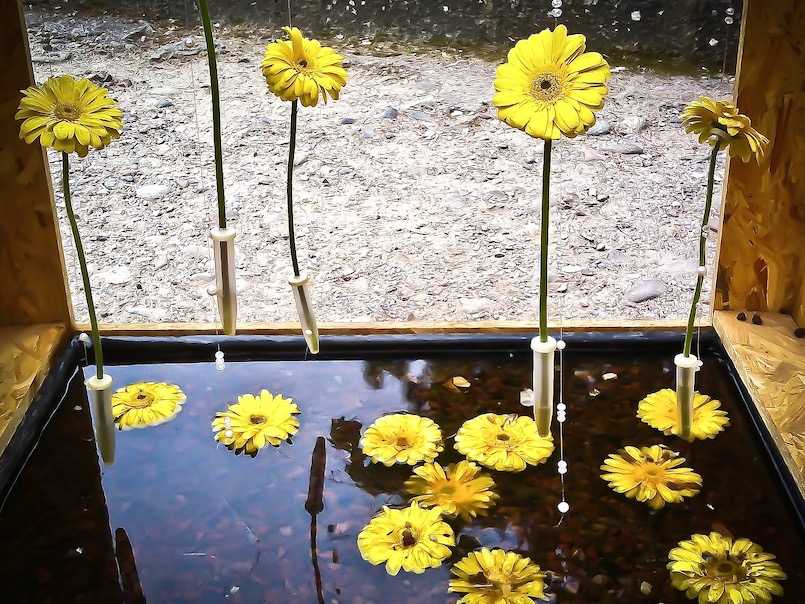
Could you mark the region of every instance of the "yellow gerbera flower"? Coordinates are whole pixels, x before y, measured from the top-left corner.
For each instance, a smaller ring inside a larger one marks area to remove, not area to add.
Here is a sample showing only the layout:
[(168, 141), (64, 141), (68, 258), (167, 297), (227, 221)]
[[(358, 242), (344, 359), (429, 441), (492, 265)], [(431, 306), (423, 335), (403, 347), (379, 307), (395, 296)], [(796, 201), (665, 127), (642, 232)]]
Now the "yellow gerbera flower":
[(321, 98), (326, 104), (329, 96), (338, 101), (340, 92), (347, 82), (347, 71), (342, 67), (343, 57), (331, 48), (322, 46), (318, 40), (305, 38), (297, 27), (286, 27), (282, 29), (289, 35), (290, 39), (273, 42), (267, 46), (261, 68), (270, 91), (281, 99), (288, 101), (300, 100), (304, 106), (315, 106)]
[(462, 461), (444, 468), (437, 462), (421, 465), (414, 470), (414, 475), (405, 482), (405, 488), (408, 493), (414, 495), (413, 501), (425, 507), (439, 506), (445, 515), (454, 516), (460, 515), (465, 521), (470, 521), (479, 514), (484, 515), (499, 497), (494, 490), (495, 483), (492, 477), (485, 473), (474, 462)]
[(296, 416), (301, 410), (291, 399), (287, 399), (280, 395), (272, 395), (268, 390), (262, 390), (258, 395), (246, 394), (238, 397), (238, 402), (229, 406), (226, 411), (217, 412), (212, 424), (215, 439), (237, 453), (244, 452), (254, 457), (260, 449), (269, 444), (276, 447), (298, 431), (299, 422)]
[(178, 386), (165, 383), (142, 382), (129, 385), (116, 391), (112, 396), (112, 408), (114, 420), (120, 430), (153, 426), (166, 422), (174, 418), (181, 410), (186, 397), (184, 393)]
[(739, 113), (738, 108), (732, 103), (728, 101), (717, 101), (711, 98), (703, 96), (684, 107), (682, 118), (686, 132), (698, 134), (701, 144), (709, 140), (711, 146), (717, 142), (728, 147), (731, 156), (740, 158), (746, 163), (753, 157), (759, 162), (763, 159), (769, 140), (763, 135), (751, 126), (751, 119), (747, 116)]
[(386, 571), (392, 576), (397, 575), (400, 569), (419, 574), (430, 568), (437, 568), (451, 553), (450, 547), (456, 544), (453, 529), (441, 519), (439, 507), (429, 510), (420, 508), (415, 502), (405, 509), (392, 509), (385, 506), (359, 533), (357, 542), (362, 558), (374, 565), (385, 563)]
[(526, 468), (527, 464), (536, 465), (543, 462), (550, 456), (554, 449), (553, 436), (539, 437), (535, 420), (530, 417), (487, 413), (466, 421), (459, 430), (455, 438), (455, 449), (469, 459), (476, 461), (487, 467), (502, 471), (520, 472)]
[(559, 25), (552, 31), (547, 29), (518, 42), (509, 52), (507, 62), (498, 67), (494, 84), (496, 92), (492, 104), (498, 108), (498, 118), (511, 126), (522, 130), (534, 137), (544, 139), (558, 139), (562, 135), (573, 137), (584, 132), (595, 123), (594, 112), (602, 109), (608, 90), (605, 84), (611, 75), (609, 66), (600, 53), (585, 52), (586, 38), (580, 34), (568, 35), (565, 25)]
[(601, 476), (615, 492), (625, 494), (625, 496), (647, 504), (654, 509), (661, 509), (667, 503), (677, 503), (698, 493), (702, 484), (702, 477), (690, 468), (680, 467), (686, 460), (677, 453), (659, 445), (637, 448), (629, 445), (608, 456), (601, 468), (605, 473)]
[(108, 91), (86, 79), (77, 79), (69, 74), (51, 78), (40, 86), (32, 86), (24, 90), (15, 118), (22, 121), (20, 128), (20, 138), (29, 144), (39, 139), (41, 145), (66, 153), (76, 152), (81, 157), (86, 156), (89, 148), (102, 149), (113, 139), (118, 138), (122, 129), (122, 112), (115, 101), (107, 96)]
[(764, 552), (760, 546), (745, 538), (734, 539), (712, 531), (709, 536), (695, 533), (689, 540), (679, 542), (679, 547), (670, 550), (668, 568), (671, 572), (672, 586), (681, 591), (685, 591), (688, 598), (716, 604), (765, 604), (771, 602), (773, 595), (783, 596), (783, 588), (777, 581), (786, 579), (786, 575), (772, 554)]
[[(640, 401), (637, 414), (638, 418), (666, 435), (680, 435), (680, 428), (677, 407), (676, 392), (671, 389), (664, 389), (650, 394)], [(698, 392), (694, 394), (692, 423), (691, 428), (691, 440), (713, 438), (730, 424), (727, 412), (720, 408), (721, 402)]]
[(533, 604), (534, 600), (544, 598), (544, 576), (539, 566), (526, 557), (500, 549), (491, 550), (484, 548), (469, 554), (453, 566), (451, 572), (456, 576), (449, 581), (449, 592), (466, 593), (456, 604)]
[(437, 424), (430, 419), (411, 414), (394, 414), (381, 417), (372, 424), (366, 431), (361, 442), (362, 451), (374, 461), (390, 467), (396, 463), (415, 465), (423, 461), (432, 462), (443, 449), (442, 434)]

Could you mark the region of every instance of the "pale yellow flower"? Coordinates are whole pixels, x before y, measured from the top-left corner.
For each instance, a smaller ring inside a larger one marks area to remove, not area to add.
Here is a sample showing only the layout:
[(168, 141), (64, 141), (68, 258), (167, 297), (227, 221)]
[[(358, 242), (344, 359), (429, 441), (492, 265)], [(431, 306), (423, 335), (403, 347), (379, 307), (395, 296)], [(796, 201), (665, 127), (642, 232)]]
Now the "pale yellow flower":
[(299, 421), (296, 416), (300, 413), (300, 409), (291, 399), (287, 399), (280, 395), (274, 395), (266, 390), (262, 390), (258, 395), (246, 394), (238, 397), (238, 402), (230, 405), (224, 412), (217, 412), (212, 424), (215, 439), (237, 453), (245, 452), (253, 457), (259, 450), (268, 444), (276, 447), (298, 431)]
[(491, 468), (502, 471), (521, 472), (529, 465), (537, 465), (544, 462), (554, 451), (553, 436), (539, 437), (535, 420), (530, 417), (487, 413), (466, 421), (459, 430), (455, 438), (455, 449), (469, 459)]
[[(746, 163), (753, 157), (759, 162), (763, 159), (769, 140), (751, 125), (751, 119), (747, 116), (740, 113), (735, 105), (728, 101), (717, 101), (711, 98), (703, 96), (685, 107), (682, 114), (683, 124), (686, 132), (698, 134), (700, 143), (708, 141), (712, 144), (718, 143), (722, 146), (727, 146), (731, 156), (739, 157)], [(714, 128), (720, 136), (713, 136)]]
[(449, 583), (449, 592), (465, 593), (459, 600), (457, 604), (533, 604), (535, 600), (544, 598), (544, 575), (539, 566), (526, 557), (500, 549), (491, 550), (484, 548), (470, 553), (454, 565), (451, 570), (454, 576)]
[(412, 414), (393, 414), (378, 418), (366, 431), (361, 442), (362, 451), (375, 462), (390, 466), (396, 463), (415, 465), (423, 461), (432, 462), (443, 449), (442, 434), (437, 424), (430, 419)]
[(112, 408), (114, 420), (118, 427), (122, 430), (152, 426), (167, 422), (175, 417), (181, 410), (186, 397), (184, 393), (178, 386), (165, 383), (141, 382), (129, 385), (116, 391), (112, 396)]
[(486, 515), (487, 510), (500, 498), (494, 490), (495, 483), (492, 477), (485, 473), (473, 462), (461, 461), (456, 464), (450, 464), (446, 469), (436, 462), (425, 464), (416, 468), (413, 476), (406, 481), (405, 488), (408, 493), (415, 496), (412, 500), (424, 507), (439, 507), (445, 515), (459, 516), (467, 522), (479, 515)]
[[(676, 393), (671, 389), (664, 389), (648, 395), (639, 402), (637, 416), (644, 422), (667, 435), (679, 435), (681, 431), (678, 415)], [(713, 438), (730, 424), (727, 412), (721, 409), (721, 402), (698, 392), (694, 394), (693, 406), (694, 410), (691, 425), (691, 440)]]

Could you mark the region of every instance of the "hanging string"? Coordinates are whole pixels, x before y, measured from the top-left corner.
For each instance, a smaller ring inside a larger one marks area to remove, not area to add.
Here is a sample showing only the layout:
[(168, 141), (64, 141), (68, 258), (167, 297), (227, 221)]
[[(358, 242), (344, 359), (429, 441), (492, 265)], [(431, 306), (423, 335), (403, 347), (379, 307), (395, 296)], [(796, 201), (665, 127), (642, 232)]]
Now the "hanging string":
[[(565, 301), (564, 296), (559, 299), (560, 332), (557, 347), (559, 351), (559, 402), (557, 406), (557, 422), (559, 426), (559, 461), (556, 466), (560, 477), (561, 500), (557, 507), (561, 514), (557, 526), (561, 524), (565, 515), (570, 510), (566, 498), (565, 476), (567, 472), (567, 464), (564, 451), (564, 425), (566, 417), (566, 405), (564, 401), (564, 350), (566, 346), (564, 339), (564, 329)], [(566, 223), (569, 221), (561, 220), (558, 226), (561, 241), (566, 233)]]

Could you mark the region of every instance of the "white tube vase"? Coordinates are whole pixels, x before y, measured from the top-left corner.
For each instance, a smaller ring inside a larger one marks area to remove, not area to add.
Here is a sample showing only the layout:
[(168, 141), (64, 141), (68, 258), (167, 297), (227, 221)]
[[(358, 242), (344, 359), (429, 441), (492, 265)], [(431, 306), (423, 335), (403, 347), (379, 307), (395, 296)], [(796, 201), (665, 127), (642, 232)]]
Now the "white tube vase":
[(311, 293), (312, 281), (308, 275), (303, 274), (299, 276), (292, 275), (289, 279), (289, 284), (291, 285), (298, 315), (303, 335), (311, 354), (318, 354), (319, 350), (319, 333), (316, 318), (313, 310)]
[(540, 341), (540, 337), (536, 337), (531, 340), (531, 348), (533, 352), (533, 390), (534, 418), (537, 425), (538, 434), (542, 437), (548, 437), (551, 433), (551, 424), (553, 413), (554, 375), (554, 357), (557, 344), (556, 340), (549, 336), (545, 342)]
[(223, 330), (226, 335), (235, 335), (237, 319), (237, 293), (235, 275), (235, 255), (234, 242), (236, 233), (234, 229), (221, 229), (215, 228), (210, 231), (213, 244), (216, 279), (216, 287), (215, 292), (219, 314), (223, 326)]
[(676, 387), (677, 413), (680, 429), (680, 436), (686, 440), (691, 440), (691, 436), (693, 412), (693, 404), (695, 392), (695, 374), (699, 369), (699, 362), (696, 356), (692, 354), (686, 356), (680, 353), (673, 359), (676, 366)]
[(114, 462), (115, 452), (115, 426), (112, 408), (112, 377), (105, 373), (101, 379), (94, 375), (84, 381), (91, 398), (93, 424), (96, 440), (101, 457), (106, 464), (110, 465)]

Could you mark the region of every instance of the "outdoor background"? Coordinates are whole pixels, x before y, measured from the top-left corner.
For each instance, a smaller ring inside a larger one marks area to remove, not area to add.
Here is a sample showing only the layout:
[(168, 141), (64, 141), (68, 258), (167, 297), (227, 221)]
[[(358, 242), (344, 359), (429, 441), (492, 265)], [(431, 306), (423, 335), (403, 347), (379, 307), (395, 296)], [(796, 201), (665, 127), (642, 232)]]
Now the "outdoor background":
[[(292, 0), (293, 23), (341, 50), (351, 78), (339, 102), (300, 111), (296, 175), (297, 238), (302, 268), (314, 275), (316, 311), (322, 321), (535, 319), (542, 143), (497, 121), (490, 104), (495, 69), (515, 40), (560, 22), (588, 37), (588, 49), (605, 53), (614, 70), (609, 97), (595, 129), (587, 136), (554, 144), (552, 187), (550, 312), (555, 319), (683, 318), (692, 297), (708, 152), (680, 129), (680, 110), (699, 95), (726, 97), (731, 92), (741, 12), (739, 0)], [(37, 82), (64, 72), (91, 78), (109, 89), (125, 111), (124, 135), (108, 148), (71, 163), (73, 196), (88, 257), (100, 317), (103, 322), (215, 321), (214, 301), (206, 293), (214, 271), (208, 236), (216, 215), (209, 84), (204, 41), (193, 0), (41, 1), (26, 3), (26, 16)], [(287, 278), (290, 272), (284, 193), (290, 106), (268, 94), (259, 67), (265, 45), (279, 36), (288, 19), (287, 0), (209, 0), (217, 37), (223, 115), (226, 192), (231, 226), (236, 227), (240, 320), (249, 321), (291, 320), (296, 317)], [(87, 317), (73, 246), (63, 211), (59, 157), (50, 157), (74, 302), (79, 319)], [(710, 266), (721, 217), (716, 209), (710, 223)]]

